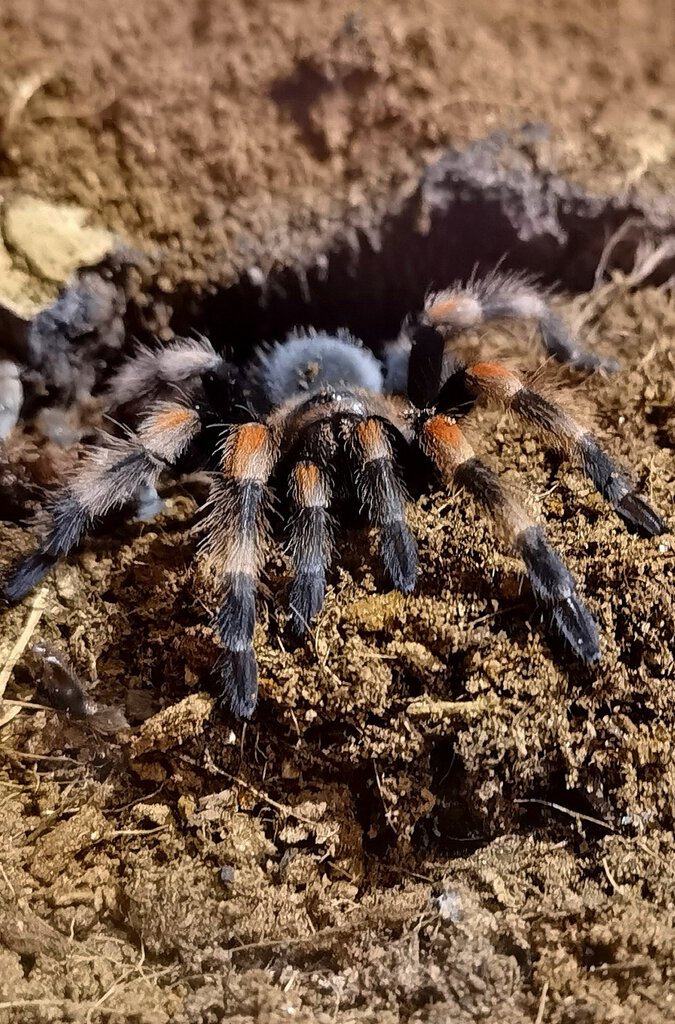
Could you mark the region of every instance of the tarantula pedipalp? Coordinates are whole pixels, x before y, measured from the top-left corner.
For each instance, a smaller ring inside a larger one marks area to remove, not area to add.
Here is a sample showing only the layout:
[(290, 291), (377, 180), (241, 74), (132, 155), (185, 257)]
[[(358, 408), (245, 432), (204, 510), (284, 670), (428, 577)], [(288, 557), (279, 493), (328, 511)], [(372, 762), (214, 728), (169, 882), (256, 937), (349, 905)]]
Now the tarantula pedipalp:
[(117, 404), (144, 412), (136, 432), (122, 438), (107, 437), (86, 459), (52, 504), (50, 526), (39, 548), (16, 565), (3, 588), (9, 601), (20, 601), (77, 542), (97, 517), (133, 501), (145, 505), (163, 471), (207, 466), (213, 470), (211, 491), (205, 511), (203, 551), (221, 592), (215, 622), (223, 646), (222, 691), (237, 716), (250, 718), (257, 701), (257, 668), (253, 647), (257, 586), (267, 533), (266, 503), (270, 488), (286, 496), (290, 508), (286, 528), (291, 565), (290, 620), (295, 633), (304, 633), (322, 607), (331, 548), (331, 513), (339, 500), (356, 496), (366, 519), (378, 530), (380, 559), (392, 584), (406, 594), (415, 587), (418, 551), (405, 517), (406, 497), (397, 467), (399, 455), (421, 453), (429, 479), (434, 471), (445, 484), (463, 487), (485, 511), (523, 562), (534, 593), (550, 616), (554, 629), (580, 659), (589, 664), (600, 657), (597, 624), (577, 593), (575, 581), (538, 526), (490, 468), (478, 459), (458, 424), (478, 404), (498, 403), (536, 429), (547, 445), (572, 458), (625, 522), (647, 535), (661, 534), (665, 525), (591, 433), (518, 373), (497, 362), (463, 363), (453, 356), (449, 342), (463, 329), (494, 319), (531, 317), (537, 320), (547, 353), (586, 370), (601, 364), (598, 358), (581, 350), (535, 289), (520, 278), (494, 276), (485, 282), (428, 295), (423, 311), (407, 321), (400, 340), (384, 349), (381, 360), (348, 334), (300, 333), (256, 353), (238, 369), (220, 357), (206, 340), (179, 340), (158, 351), (143, 350), (121, 369), (111, 388)]

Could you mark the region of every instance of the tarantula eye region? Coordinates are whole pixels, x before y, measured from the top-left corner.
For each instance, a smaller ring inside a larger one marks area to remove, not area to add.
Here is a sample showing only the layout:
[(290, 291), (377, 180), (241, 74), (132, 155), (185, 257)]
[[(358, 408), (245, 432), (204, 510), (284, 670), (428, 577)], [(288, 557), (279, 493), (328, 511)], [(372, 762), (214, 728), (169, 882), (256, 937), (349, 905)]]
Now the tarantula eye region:
[(534, 595), (553, 631), (576, 657), (589, 666), (601, 656), (598, 625), (578, 593), (576, 581), (546, 536), (499, 476), (476, 455), (462, 428), (475, 407), (495, 405), (510, 412), (539, 435), (543, 444), (575, 463), (622, 521), (649, 537), (664, 531), (664, 522), (592, 433), (535, 385), (499, 362), (464, 363), (453, 348), (454, 338), (464, 330), (495, 320), (528, 318), (536, 321), (545, 353), (584, 371), (608, 364), (583, 348), (530, 282), (516, 275), (497, 274), (427, 296), (423, 309), (406, 317), (400, 336), (376, 356), (347, 332), (299, 331), (280, 343), (260, 347), (238, 366), (218, 355), (206, 339), (180, 339), (159, 350), (143, 349), (119, 371), (112, 384), (111, 406), (130, 402), (141, 408), (136, 432), (104, 439), (79, 465), (73, 479), (52, 499), (50, 524), (37, 550), (18, 562), (3, 585), (8, 601), (18, 602), (79, 544), (96, 520), (128, 505), (151, 515), (161, 506), (155, 489), (164, 470), (211, 469), (210, 497), (197, 514), (205, 538), (199, 549), (216, 589), (213, 621), (223, 652), (220, 674), (221, 695), (234, 714), (246, 720), (255, 712), (258, 686), (254, 642), (257, 590), (270, 530), (271, 499), (278, 505), (292, 576), (289, 599), (292, 632), (303, 635), (323, 609), (334, 542), (334, 518), (357, 511), (376, 533), (379, 559), (389, 584), (407, 595), (415, 588), (418, 574), (418, 548), (406, 521), (407, 494), (430, 488), (434, 478), (468, 496), (520, 558)]

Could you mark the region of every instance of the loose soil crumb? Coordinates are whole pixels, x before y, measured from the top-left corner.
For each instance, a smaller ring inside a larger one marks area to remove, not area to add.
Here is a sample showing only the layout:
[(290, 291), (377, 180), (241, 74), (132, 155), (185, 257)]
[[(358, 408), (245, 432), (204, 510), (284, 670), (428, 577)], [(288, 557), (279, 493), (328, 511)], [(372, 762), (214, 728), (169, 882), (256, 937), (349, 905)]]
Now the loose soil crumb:
[[(471, 438), (542, 518), (601, 623), (604, 661), (588, 670), (573, 662), (545, 631), (517, 561), (503, 553), (466, 497), (434, 493), (410, 509), (422, 561), (418, 590), (408, 599), (385, 591), (367, 531), (341, 539), (324, 612), (307, 644), (291, 647), (282, 613), (289, 569), (277, 547), (270, 555), (256, 641), (261, 667), (261, 705), (246, 728), (216, 710), (209, 688), (218, 652), (186, 525), (204, 493), (198, 479), (165, 485), (166, 512), (152, 524), (122, 524), (88, 541), (43, 587), (44, 611), (27, 644), (45, 640), (67, 656), (89, 695), (124, 727), (110, 734), (41, 704), (38, 682), (19, 665), (6, 686), (0, 714), (0, 1020), (1, 1024), (278, 1022), (383, 1024), (491, 1020), (512, 1024), (660, 1023), (675, 1020), (675, 660), (675, 538), (642, 540), (626, 533), (577, 473), (542, 454), (535, 440), (502, 416), (477, 415)], [(0, 194), (79, 204), (100, 224), (158, 256), (165, 299), (227, 284), (266, 254), (308, 252), (351, 212), (396, 194), (446, 147), (532, 123), (530, 162), (569, 176), (592, 190), (672, 192), (675, 143), (673, 5), (665, 0), (605, 5), (492, 3), (344, 4), (194, 0), (150, 4), (6, 0), (0, 12)], [(620, 375), (580, 382), (560, 371), (572, 408), (592, 421), (611, 452), (626, 463), (672, 526), (675, 494), (675, 306), (666, 291), (633, 289), (618, 275), (594, 293), (561, 303), (561, 313), (583, 324), (601, 353), (622, 359)], [(16, 430), (0, 460), (7, 521), (0, 528), (0, 572), (33, 542), (21, 519), (76, 457), (50, 439), (58, 427), (41, 421)], [(466, 339), (467, 353), (506, 351), (516, 365), (534, 369), (541, 360), (526, 330)], [(26, 627), (30, 607), (1, 612), (0, 667)], [(87, 428), (50, 409), (75, 442)]]

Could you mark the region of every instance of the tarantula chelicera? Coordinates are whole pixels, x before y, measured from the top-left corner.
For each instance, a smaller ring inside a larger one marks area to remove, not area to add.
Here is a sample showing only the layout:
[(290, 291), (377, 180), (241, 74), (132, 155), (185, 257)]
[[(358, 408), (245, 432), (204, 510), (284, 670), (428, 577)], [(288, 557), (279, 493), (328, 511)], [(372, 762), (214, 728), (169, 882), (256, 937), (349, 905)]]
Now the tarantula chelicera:
[(266, 540), (268, 487), (287, 501), (286, 530), (291, 567), (290, 624), (301, 635), (323, 607), (331, 548), (331, 510), (355, 499), (367, 521), (378, 530), (380, 559), (392, 585), (407, 594), (416, 583), (417, 549), (405, 517), (406, 496), (397, 465), (413, 466), (471, 494), (523, 561), (532, 589), (549, 616), (554, 629), (581, 660), (589, 664), (600, 657), (597, 623), (578, 595), (575, 581), (538, 526), (490, 468), (478, 459), (459, 425), (476, 405), (498, 403), (539, 432), (545, 444), (573, 459), (624, 522), (647, 535), (661, 534), (665, 525), (591, 433), (527, 379), (497, 362), (463, 363), (451, 353), (451, 340), (461, 331), (495, 319), (530, 318), (537, 322), (547, 354), (586, 370), (602, 364), (598, 358), (582, 350), (533, 286), (519, 276), (495, 275), (485, 281), (428, 295), (422, 312), (407, 319), (399, 340), (384, 348), (380, 358), (344, 331), (332, 336), (310, 330), (256, 351), (239, 367), (218, 356), (207, 339), (179, 340), (155, 351), (144, 349), (122, 367), (111, 385), (112, 404), (138, 415), (138, 429), (124, 437), (107, 436), (83, 459), (70, 483), (54, 497), (47, 534), (37, 550), (19, 562), (4, 585), (8, 600), (20, 601), (78, 541), (96, 518), (131, 502), (144, 514), (155, 510), (155, 486), (163, 471), (206, 466), (214, 471), (203, 523), (205, 557), (221, 592), (214, 622), (223, 645), (222, 690), (236, 716), (251, 717), (257, 701), (257, 666), (253, 648), (257, 584)]

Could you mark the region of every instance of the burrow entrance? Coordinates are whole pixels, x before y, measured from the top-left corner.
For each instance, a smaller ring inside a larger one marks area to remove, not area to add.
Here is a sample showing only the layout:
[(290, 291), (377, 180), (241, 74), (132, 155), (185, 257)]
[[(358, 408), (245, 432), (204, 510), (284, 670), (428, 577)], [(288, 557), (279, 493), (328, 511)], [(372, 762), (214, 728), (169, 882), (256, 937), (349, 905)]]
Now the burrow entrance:
[[(161, 266), (144, 273), (140, 291), (126, 289), (124, 272), (119, 275), (117, 291), (101, 293), (100, 278), (113, 273), (110, 263), (80, 272), (78, 282), (30, 325), (0, 307), (0, 356), (24, 364), (24, 419), (44, 405), (69, 405), (77, 396), (101, 389), (110, 373), (143, 342), (155, 345), (158, 328), (180, 335), (205, 334), (217, 348), (245, 358), (258, 342), (283, 339), (293, 328), (310, 326), (331, 332), (344, 327), (373, 347), (396, 336), (405, 315), (421, 307), (426, 291), (501, 268), (532, 273), (541, 283), (573, 292), (585, 291), (612, 269), (630, 270), (646, 247), (657, 254), (639, 283), (664, 283), (675, 273), (675, 208), (669, 199), (594, 195), (549, 172), (538, 170), (527, 141), (543, 129), (529, 128), (517, 143), (497, 136), (460, 151), (448, 151), (408, 188), (377, 206), (360, 210), (277, 263), (272, 248), (259, 239), (241, 241), (248, 255), (237, 281), (198, 289), (188, 284), (167, 295), (159, 285)], [(35, 359), (35, 325), (41, 317), (39, 359)]]
[[(272, 254), (264, 253), (260, 266), (249, 266), (235, 283), (198, 297), (187, 291), (174, 295), (172, 327), (178, 335), (200, 330), (217, 344), (228, 343), (245, 352), (261, 340), (282, 339), (292, 328), (310, 326), (330, 331), (345, 326), (371, 346), (396, 335), (405, 314), (420, 307), (427, 289), (491, 272), (495, 267), (532, 273), (543, 283), (577, 293), (593, 288), (598, 268), (630, 270), (641, 244), (656, 247), (675, 232), (675, 208), (666, 200), (591, 195), (560, 177), (536, 169), (526, 151), (499, 137), (476, 144), (462, 152), (449, 151), (423, 174), (418, 184), (382, 208), (360, 213), (292, 263), (275, 267)], [(658, 262), (644, 283), (664, 283), (675, 271), (675, 253)]]

